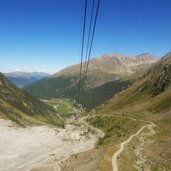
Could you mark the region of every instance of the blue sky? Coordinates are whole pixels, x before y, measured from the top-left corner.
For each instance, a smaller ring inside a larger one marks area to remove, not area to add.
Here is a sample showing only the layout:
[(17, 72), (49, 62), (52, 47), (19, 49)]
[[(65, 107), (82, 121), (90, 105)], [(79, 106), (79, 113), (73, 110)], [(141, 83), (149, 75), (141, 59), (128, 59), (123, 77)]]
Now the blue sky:
[[(16, 70), (29, 71), (43, 71), (51, 73), (54, 73), (70, 65), (75, 64), (80, 62), (81, 37), (83, 6), (82, 2), (85, 0), (0, 0), (0, 72), (7, 72)], [(100, 10), (91, 57), (96, 57), (108, 53), (120, 53), (128, 55), (134, 55), (148, 52), (160, 57), (171, 50), (171, 0), (101, 0)], [(89, 0), (89, 4), (93, 1)]]

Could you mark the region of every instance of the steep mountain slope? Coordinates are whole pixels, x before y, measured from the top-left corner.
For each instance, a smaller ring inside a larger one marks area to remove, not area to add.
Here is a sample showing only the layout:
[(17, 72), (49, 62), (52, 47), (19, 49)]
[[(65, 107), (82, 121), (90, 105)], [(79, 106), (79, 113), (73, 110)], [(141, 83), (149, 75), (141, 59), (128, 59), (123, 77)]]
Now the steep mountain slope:
[(153, 111), (157, 112), (161, 110), (168, 110), (171, 108), (171, 104), (169, 102), (171, 99), (170, 94), (171, 96), (171, 53), (168, 53), (167, 55), (162, 58), (159, 62), (150, 69), (142, 76), (136, 81), (135, 80), (134, 84), (124, 91), (120, 93), (112, 99), (111, 99), (106, 107), (107, 110), (112, 110), (119, 109), (122, 105), (122, 108), (127, 108), (133, 106), (138, 110), (146, 110)]
[(13, 83), (18, 87), (21, 88), (25, 86), (35, 82), (43, 78), (50, 76), (49, 74), (42, 72), (35, 72), (31, 73), (25, 72), (12, 72), (10, 73), (4, 73), (5, 76)]
[[(122, 170), (133, 170), (136, 163), (137, 165), (137, 160), (140, 160), (144, 169), (147, 168), (150, 170), (171, 170), (171, 150), (170, 152), (171, 146), (171, 87), (171, 53), (169, 53), (152, 67), (142, 76), (138, 79), (128, 88), (117, 94), (112, 98), (105, 104), (93, 111), (94, 118), (88, 120), (91, 124), (106, 131), (106, 135), (101, 141), (102, 144), (106, 146), (107, 149), (111, 149), (115, 141), (123, 139), (129, 134), (130, 130), (132, 130), (132, 135), (137, 132), (137, 127), (141, 127), (146, 124), (152, 124), (156, 126), (153, 136), (145, 139), (141, 138), (130, 142), (128, 147), (125, 151), (125, 155), (126, 156), (122, 155), (119, 160), (122, 164)], [(138, 158), (136, 150), (141, 147), (140, 151), (138, 153)], [(134, 159), (136, 162), (132, 163)], [(132, 123), (128, 122), (132, 121)]]
[[(93, 59), (90, 61), (88, 74), (85, 88), (82, 93), (80, 99), (78, 99), (78, 91), (79, 71), (80, 65), (75, 65), (67, 68), (63, 70), (48, 78), (44, 79), (25, 87), (24, 89), (36, 97), (40, 98), (44, 98), (46, 99), (54, 97), (60, 98), (61, 97), (65, 97), (74, 99), (88, 109), (91, 109), (101, 104), (108, 99), (112, 97), (112, 95), (119, 91), (128, 86), (129, 83), (140, 75), (148, 68), (154, 63), (160, 60), (149, 54), (145, 54), (139, 55), (135, 57), (127, 57), (123, 55), (115, 54), (117, 55), (103, 55), (102, 57)], [(83, 62), (83, 67), (85, 64)]]
[(27, 93), (25, 91), (21, 90), (11, 83), (4, 75), (0, 73), (0, 118), (7, 118), (21, 125), (34, 124), (41, 124), (43, 123), (57, 125), (61, 125), (62, 121), (57, 117), (55, 112), (51, 107), (36, 99), (31, 96)]

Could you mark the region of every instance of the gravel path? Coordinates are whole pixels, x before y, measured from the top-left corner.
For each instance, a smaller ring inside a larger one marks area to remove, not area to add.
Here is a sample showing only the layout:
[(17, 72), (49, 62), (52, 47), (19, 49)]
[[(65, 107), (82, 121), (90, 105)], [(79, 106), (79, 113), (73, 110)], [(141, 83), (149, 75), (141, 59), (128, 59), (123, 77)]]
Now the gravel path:
[(139, 134), (140, 134), (143, 129), (148, 128), (150, 132), (148, 133), (144, 133), (143, 135), (145, 136), (154, 135), (155, 132), (153, 128), (156, 126), (154, 123), (150, 123), (152, 124), (148, 124), (144, 126), (142, 126), (140, 130), (136, 133), (132, 135), (125, 141), (120, 144), (120, 147), (118, 151), (116, 152), (115, 153), (112, 158), (112, 161), (113, 171), (118, 171), (118, 167), (117, 162), (118, 156), (123, 152), (125, 145), (129, 143), (132, 139), (133, 138)]

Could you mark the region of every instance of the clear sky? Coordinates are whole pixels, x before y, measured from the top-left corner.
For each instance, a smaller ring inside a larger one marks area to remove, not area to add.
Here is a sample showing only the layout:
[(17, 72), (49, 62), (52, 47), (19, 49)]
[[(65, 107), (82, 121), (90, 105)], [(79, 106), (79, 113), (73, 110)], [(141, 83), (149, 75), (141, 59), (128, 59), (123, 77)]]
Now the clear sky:
[[(43, 71), (53, 73), (70, 65), (75, 64), (80, 62), (81, 37), (83, 6), (83, 0), (0, 0), (0, 72), (7, 72), (16, 70), (29, 71)], [(171, 0), (101, 0), (100, 10), (99, 15), (92, 53), (92, 57), (96, 57), (108, 53), (120, 53), (128, 55), (134, 55), (148, 52), (160, 57), (169, 51), (171, 51)], [(89, 5), (91, 4), (92, 0), (89, 0)]]

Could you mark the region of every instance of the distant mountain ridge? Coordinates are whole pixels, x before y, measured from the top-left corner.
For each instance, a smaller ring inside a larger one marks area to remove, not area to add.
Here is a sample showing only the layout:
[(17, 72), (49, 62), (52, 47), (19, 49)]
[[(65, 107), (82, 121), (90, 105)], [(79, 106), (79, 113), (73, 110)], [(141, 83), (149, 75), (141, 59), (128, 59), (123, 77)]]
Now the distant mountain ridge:
[(50, 74), (42, 72), (23, 72), (15, 71), (17, 72), (4, 73), (5, 76), (18, 87), (21, 88), (22, 88), (27, 85), (31, 84), (43, 78), (50, 76)]
[[(84, 91), (82, 94), (82, 98), (78, 99), (79, 73), (80, 64), (74, 65), (65, 69), (64, 69), (57, 73), (49, 77), (34, 83), (23, 88), (36, 97), (48, 99), (49, 98), (67, 98), (76, 99), (77, 102), (81, 104), (85, 107), (89, 109), (96, 107), (108, 99), (112, 97), (112, 95), (119, 91), (128, 86), (130, 82), (140, 76), (150, 67), (155, 63), (159, 61), (159, 58), (157, 58), (152, 55), (146, 53), (146, 54), (139, 55), (134, 57), (128, 57), (124, 55), (119, 54), (109, 55), (104, 55), (98, 58), (94, 58), (90, 60), (87, 78)], [(83, 68), (84, 70), (85, 63), (83, 63)]]
[[(138, 55), (134, 57), (131, 57), (120, 54), (106, 54), (98, 58), (94, 58), (90, 60), (89, 67), (90, 70), (94, 68), (97, 68), (102, 70), (106, 72), (113, 73), (129, 73), (129, 71), (134, 72), (135, 72), (134, 68), (131, 68), (139, 65), (144, 65), (157, 62), (160, 59), (148, 53), (143, 53), (145, 54)], [(64, 73), (68, 74), (68, 72), (72, 71), (72, 73), (77, 70), (77, 72), (80, 70), (76, 69), (81, 65), (79, 63), (78, 65), (74, 65), (65, 69), (64, 69), (54, 75), (64, 74), (62, 75), (66, 74)], [(85, 64), (84, 62), (83, 65)], [(120, 69), (118, 68), (121, 67)], [(120, 70), (117, 70), (118, 69)]]

